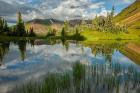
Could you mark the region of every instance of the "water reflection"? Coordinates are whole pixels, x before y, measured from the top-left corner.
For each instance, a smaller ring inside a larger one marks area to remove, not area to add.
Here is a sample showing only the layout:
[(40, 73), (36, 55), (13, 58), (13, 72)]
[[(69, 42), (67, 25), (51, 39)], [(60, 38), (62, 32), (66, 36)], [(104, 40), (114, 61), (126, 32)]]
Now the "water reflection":
[[(133, 48), (129, 47), (129, 42), (119, 43), (120, 42), (104, 43), (94, 42), (94, 43), (86, 45), (86, 46), (90, 47), (93, 55), (98, 58), (99, 56), (103, 58), (105, 62), (109, 62), (110, 64), (114, 61), (112, 57), (113, 57), (114, 53), (117, 53), (118, 51), (125, 55), (127, 57), (131, 59), (135, 62), (139, 64), (140, 64), (139, 61), (140, 61), (138, 57), (140, 55), (139, 51), (140, 52), (139, 46), (137, 46), (138, 48), (137, 50), (133, 51), (132, 52)], [(36, 45), (53, 45), (62, 43), (62, 44), (66, 50), (67, 51), (69, 51), (70, 44), (73, 43), (77, 45), (78, 46), (81, 44), (77, 41), (68, 41), (64, 39), (60, 40), (57, 40), (53, 38), (49, 38), (49, 40), (29, 40), (31, 39), (23, 40), (10, 41), (4, 42), (0, 42), (0, 56), (1, 66), (3, 61), (3, 60), (6, 55), (10, 49), (9, 50), (10, 46), (14, 44), (14, 45), (18, 46), (19, 52), (20, 54), (20, 58), (23, 62), (26, 58), (26, 54), (27, 50), (26, 46), (27, 48), (30, 44), (30, 46), (33, 47)], [(79, 46), (81, 47), (81, 51), (84, 51), (84, 47), (83, 45)], [(133, 54), (135, 55), (130, 55)], [(139, 53), (136, 53), (137, 52)]]
[(10, 46), (10, 45), (15, 44), (13, 45), (17, 45), (20, 53), (21, 60), (22, 60), (23, 62), (26, 57), (26, 48), (27, 44), (30, 44), (33, 48), (34, 44), (34, 40), (16, 40), (14, 41), (5, 41), (7, 42), (3, 41), (5, 42), (0, 42), (0, 59), (1, 63), (0, 64), (2, 65), (3, 60), (6, 55), (9, 51), (10, 49), (9, 50)]
[[(74, 41), (68, 41), (66, 40), (64, 41), (52, 39), (50, 37), (50, 40), (19, 40), (7, 42), (1, 42), (0, 47), (0, 55), (3, 66), (0, 66), (0, 93), (7, 93), (7, 91), (9, 91), (13, 89), (13, 87), (17, 84), (21, 84), (30, 80), (34, 77), (38, 79), (41, 79), (48, 72), (52, 73), (59, 72), (63, 72), (71, 70), (71, 65), (73, 62), (80, 61), (82, 64), (95, 65), (94, 72), (98, 72), (99, 71), (100, 75), (97, 75), (98, 79), (103, 76), (101, 76), (103, 72), (99, 70), (101, 69), (105, 70), (103, 68), (107, 67), (106, 72), (108, 72), (116, 79), (114, 76), (119, 71), (113, 66), (116, 66), (121, 69), (125, 72), (126, 71), (122, 69), (127, 69), (127, 68), (132, 66), (136, 69), (134, 70), (140, 71), (140, 66), (138, 65), (136, 60), (133, 60), (127, 56), (128, 52), (124, 52), (125, 50), (129, 51), (127, 48), (131, 49), (132, 52), (132, 43), (130, 48), (130, 42), (122, 42), (124, 43), (119, 42), (103, 43), (97, 42), (93, 42), (90, 44), (85, 45), (80, 42)], [(94, 82), (92, 86), (94, 86), (96, 90), (97, 85), (95, 84), (98, 84), (98, 88), (100, 88), (101, 84), (99, 84), (100, 79), (98, 82)], [(139, 49), (135, 47), (134, 51), (135, 55), (133, 55), (133, 57), (137, 55)], [(108, 80), (107, 74), (103, 77)], [(128, 74), (122, 78), (127, 78)], [(119, 64), (121, 66), (113, 65), (115, 64)], [(110, 79), (109, 82), (115, 82)], [(111, 71), (115, 68), (115, 72)], [(111, 89), (112, 88), (109, 84), (109, 88)], [(118, 76), (122, 74), (121, 71)], [(105, 82), (104, 81), (102, 86), (103, 87)], [(2, 88), (5, 87), (5, 90)], [(20, 54), (20, 58), (19, 60), (19, 56)], [(128, 70), (132, 71), (131, 69)], [(138, 44), (137, 47), (139, 47)], [(115, 84), (117, 83), (112, 83)]]
[(98, 43), (96, 44), (97, 43), (90, 45), (91, 50), (92, 48), (92, 53), (96, 56), (100, 55), (104, 57), (105, 57), (105, 61), (111, 63), (112, 61), (112, 57), (114, 53), (115, 52), (119, 50), (119, 49), (125, 45), (125, 43), (122, 44), (118, 43), (108, 43), (110, 44), (102, 43)]
[(0, 65), (2, 65), (2, 62), (4, 57), (7, 53), (9, 50), (10, 42), (0, 42)]
[(73, 66), (72, 71), (63, 73), (58, 73), (48, 74), (46, 78), (42, 82), (28, 83), (23, 86), (19, 87), (16, 89), (17, 93), (58, 93), (99, 93), (139, 93), (140, 87), (139, 89), (140, 83), (140, 77), (139, 79), (140, 74), (133, 66), (127, 67), (129, 68), (124, 68), (119, 64), (115, 64), (110, 66), (104, 65), (83, 65), (79, 63), (75, 63)]
[(21, 59), (23, 62), (25, 58), (26, 46), (26, 41), (21, 40), (23, 41), (18, 41), (17, 44), (19, 48), (21, 55)]
[[(62, 44), (65, 48), (67, 52), (69, 48), (69, 41), (65, 40), (61, 39), (63, 40), (57, 40), (53, 38), (50, 38), (46, 40), (39, 39), (41, 40), (31, 40), (29, 39), (25, 40), (27, 39), (21, 40), (14, 40), (13, 42), (13, 40), (5, 42), (0, 42), (0, 59), (2, 64), (4, 56), (8, 53), (8, 52), (11, 44), (12, 46), (13, 44), (17, 46), (18, 46), (19, 51), (21, 60), (24, 61), (26, 58), (26, 46), (27, 48), (29, 44), (31, 47), (34, 47), (34, 45), (53, 45), (57, 44), (62, 43)], [(78, 41), (74, 41), (77, 43), (78, 43)]]

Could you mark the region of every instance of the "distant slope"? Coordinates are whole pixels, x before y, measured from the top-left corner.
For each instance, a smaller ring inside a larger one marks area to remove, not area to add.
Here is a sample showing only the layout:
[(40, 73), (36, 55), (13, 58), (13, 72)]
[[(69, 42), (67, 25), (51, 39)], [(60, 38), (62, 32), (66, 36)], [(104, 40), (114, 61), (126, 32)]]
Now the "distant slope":
[[(73, 26), (82, 24), (83, 20), (81, 19), (76, 19), (72, 20), (69, 20), (70, 27), (71, 26)], [(92, 20), (84, 20), (84, 23), (87, 24), (92, 24)]]
[[(33, 20), (32, 20), (26, 23), (26, 28), (29, 29), (31, 27), (33, 27), (36, 34), (41, 35), (46, 35), (48, 33), (48, 29), (50, 28), (55, 29), (58, 31), (60, 31), (61, 30), (64, 23), (64, 21), (60, 21), (55, 19), (35, 19)], [(75, 19), (73, 20), (69, 20), (69, 22), (70, 26), (74, 26), (78, 24), (81, 24), (82, 22), (83, 21), (79, 19)], [(86, 25), (87, 24), (91, 24), (92, 22), (92, 20), (85, 20)]]
[(59, 24), (63, 24), (63, 21), (61, 21), (54, 19), (35, 19), (27, 22), (30, 23), (36, 23), (46, 25)]
[(33, 27), (34, 28), (34, 32), (39, 35), (43, 35), (43, 36), (47, 34), (49, 29), (50, 28), (54, 29), (59, 30), (62, 28), (63, 22), (58, 20), (52, 19), (35, 19), (33, 20), (32, 20), (26, 23), (26, 29), (30, 29), (28, 28)]
[(140, 29), (140, 0), (136, 0), (135, 2), (126, 8), (119, 14), (115, 17), (115, 22), (123, 24), (125, 24), (129, 27), (131, 28)]

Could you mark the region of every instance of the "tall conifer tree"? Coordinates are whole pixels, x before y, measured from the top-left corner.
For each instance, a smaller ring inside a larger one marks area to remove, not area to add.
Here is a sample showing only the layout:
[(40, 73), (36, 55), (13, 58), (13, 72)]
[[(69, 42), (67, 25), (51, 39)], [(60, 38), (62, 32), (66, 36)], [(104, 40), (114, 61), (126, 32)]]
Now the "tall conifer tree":
[(26, 34), (24, 22), (23, 22), (21, 13), (19, 12), (18, 11), (17, 17), (17, 21), (16, 30), (16, 34), (19, 36), (25, 36)]

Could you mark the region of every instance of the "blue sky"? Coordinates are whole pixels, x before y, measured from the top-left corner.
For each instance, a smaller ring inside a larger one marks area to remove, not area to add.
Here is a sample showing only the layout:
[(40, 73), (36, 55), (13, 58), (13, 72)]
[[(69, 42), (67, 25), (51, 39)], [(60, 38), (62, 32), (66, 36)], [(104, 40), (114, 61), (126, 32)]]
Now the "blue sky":
[[(116, 14), (120, 12), (123, 9), (134, 2), (136, 0), (0, 0), (2, 2), (9, 4), (10, 7), (5, 6), (0, 6), (0, 17), (1, 15), (4, 17), (9, 20), (13, 20), (12, 21), (16, 20), (16, 13), (17, 11), (21, 11), (23, 15), (24, 19), (24, 20), (28, 21), (29, 20), (38, 18), (42, 19), (51, 18), (62, 20), (69, 19), (75, 19), (80, 18), (91, 19), (95, 17), (96, 15), (101, 16), (99, 15), (106, 16), (107, 12), (109, 12), (114, 4), (115, 6), (115, 10)], [(7, 7), (5, 8), (3, 7)], [(2, 10), (3, 9), (5, 10)], [(12, 11), (14, 12), (11, 12)]]

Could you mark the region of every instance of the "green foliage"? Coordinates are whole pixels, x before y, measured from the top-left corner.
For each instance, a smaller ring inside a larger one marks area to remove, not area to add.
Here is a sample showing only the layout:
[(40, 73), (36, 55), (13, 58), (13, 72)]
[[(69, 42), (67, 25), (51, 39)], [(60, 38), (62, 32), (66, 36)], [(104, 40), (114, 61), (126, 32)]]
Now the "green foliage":
[(61, 33), (61, 38), (62, 40), (66, 40), (67, 36), (66, 32), (64, 27), (63, 26)]
[(65, 31), (67, 31), (68, 33), (69, 29), (69, 22), (66, 20), (64, 23), (64, 27)]
[(81, 32), (81, 35), (85, 37), (86, 39), (85, 43), (86, 42), (91, 42), (99, 40), (139, 40), (140, 39), (139, 35), (140, 35), (139, 31), (133, 30), (134, 29), (128, 30), (128, 32), (127, 33), (121, 32), (118, 34), (116, 34), (108, 32), (102, 32), (95, 30), (93, 30), (93, 31), (89, 29), (85, 29), (85, 31)]
[(24, 23), (22, 19), (22, 16), (20, 12), (18, 12), (18, 16), (16, 28), (16, 35), (19, 36), (26, 36), (26, 32)]
[(106, 61), (106, 62), (110, 62), (111, 64), (112, 60), (112, 56), (114, 52), (115, 51), (119, 50), (119, 49), (126, 44), (122, 43), (124, 44), (118, 43), (114, 43), (116, 42), (110, 44), (102, 43), (97, 44), (99, 43), (95, 44), (93, 44), (90, 46), (93, 54), (96, 56), (101, 55), (103, 55)]
[(73, 66), (73, 74), (74, 82), (76, 82), (76, 83), (81, 80), (85, 78), (85, 73), (86, 69), (85, 71), (85, 66), (81, 64), (78, 62), (76, 62)]
[(46, 36), (47, 37), (51, 37), (54, 36), (52, 37), (56, 36), (57, 29), (56, 31), (56, 29), (52, 29), (50, 28), (49, 27), (48, 32)]
[(20, 57), (23, 62), (26, 56), (26, 48), (27, 42), (29, 44), (30, 43), (32, 47), (34, 45), (34, 41), (33, 38), (19, 38), (17, 37), (13, 38), (9, 37), (11, 38), (8, 37), (8, 41), (6, 38), (2, 39), (4, 38), (0, 38), (1, 42), (0, 40), (0, 65), (1, 65), (6, 54), (9, 52), (10, 44), (16, 44), (18, 47), (20, 53)]
[(76, 27), (75, 33), (70, 37), (74, 40), (81, 41), (85, 40), (85, 37), (80, 34), (79, 27)]
[(0, 33), (3, 34), (9, 34), (9, 28), (7, 24), (7, 21), (1, 17), (0, 18)]
[(81, 41), (85, 40), (85, 37), (81, 35), (78, 27), (77, 26), (75, 30), (73, 30), (74, 32), (74, 34), (70, 34), (68, 35), (64, 27), (63, 26), (61, 33), (61, 38), (62, 42), (65, 42), (67, 40), (72, 40)]
[(2, 62), (4, 57), (7, 53), (9, 50), (10, 43), (8, 42), (2, 42), (4, 43), (0, 43), (0, 65), (2, 64), (1, 61)]
[(33, 30), (33, 28), (30, 28), (30, 32), (28, 33), (29, 32), (25, 30), (25, 25), (23, 19), (22, 21), (22, 16), (20, 12), (18, 12), (17, 23), (15, 26), (9, 27), (8, 28), (7, 21), (1, 17), (0, 18), (0, 33), (1, 35), (14, 36), (20, 37), (33, 36), (31, 37), (36, 36)]
[(75, 34), (76, 36), (80, 36), (79, 30), (80, 29), (76, 28), (76, 33)]
[(101, 17), (103, 16), (98, 17), (96, 16), (93, 22), (93, 26), (94, 25), (96, 30), (103, 32), (119, 33), (122, 32), (127, 32), (127, 30), (125, 26), (120, 26), (115, 24), (113, 20), (114, 20), (114, 9), (115, 11), (114, 7), (114, 5), (110, 14), (109, 12), (107, 15), (107, 17)]
[(18, 46), (21, 56), (21, 60), (24, 61), (25, 57), (26, 47), (27, 41), (23, 40), (19, 40), (21, 41), (16, 42)]
[(28, 34), (29, 37), (33, 37), (37, 35), (34, 33), (34, 31), (33, 27), (31, 28), (30, 29), (30, 30)]

